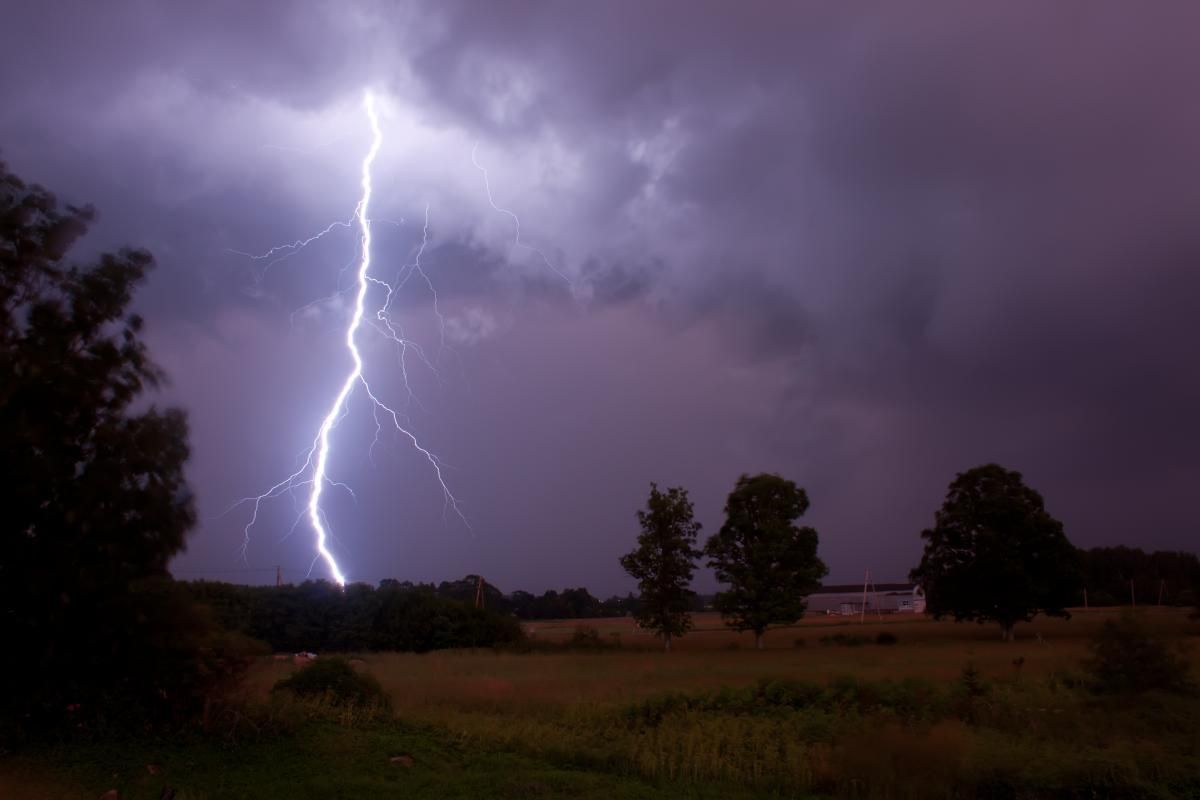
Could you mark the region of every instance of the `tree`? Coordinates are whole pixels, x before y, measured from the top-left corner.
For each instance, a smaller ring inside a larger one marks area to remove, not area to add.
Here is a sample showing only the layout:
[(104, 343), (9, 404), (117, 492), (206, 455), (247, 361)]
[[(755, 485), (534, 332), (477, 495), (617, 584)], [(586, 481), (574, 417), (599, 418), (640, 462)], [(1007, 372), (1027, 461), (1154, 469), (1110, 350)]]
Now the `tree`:
[(636, 512), (641, 529), (635, 549), (619, 559), (622, 567), (638, 581), (641, 602), (634, 616), (640, 625), (656, 632), (663, 638), (665, 650), (670, 650), (673, 637), (681, 636), (691, 628), (690, 606), (692, 593), (689, 588), (695, 568), (695, 561), (702, 553), (694, 547), (701, 525), (693, 518), (693, 507), (684, 488), (674, 487), (662, 492), (652, 483), (646, 509)]
[(163, 379), (141, 340), (142, 319), (126, 311), (134, 290), (154, 264), (149, 254), (138, 249), (105, 254), (86, 267), (66, 263), (66, 253), (95, 217), (91, 207), (59, 206), (54, 196), (39, 186), (25, 184), (0, 163), (0, 376), (0, 479), (6, 503), (0, 537), (0, 620), (4, 638), (0, 666), (10, 688), (0, 705), (0, 714), (28, 721), (40, 711), (58, 715), (67, 703), (95, 708), (104, 696), (129, 708), (131, 695), (158, 707), (174, 676), (144, 674), (160, 632), (146, 626), (171, 626), (162, 600), (168, 560), (182, 549), (195, 516), (183, 472), (189, 449), (183, 412), (145, 407), (144, 393)]
[(950, 614), (958, 621), (997, 622), (1001, 627), (1004, 640), (1012, 641), (1014, 625), (1040, 614), (1069, 617), (1066, 607), (1080, 592), (1080, 555), (1065, 536), (1062, 524), (1047, 512), (1041, 495), (1024, 484), (1021, 474), (991, 463), (959, 474), (950, 485), (945, 502), (935, 518), (935, 526), (920, 534), (926, 542), (921, 563), (910, 574), (925, 589), (928, 610), (936, 619)]
[(820, 586), (820, 579), (828, 573), (827, 567), (817, 555), (819, 533), (811, 527), (799, 527), (795, 523), (809, 508), (807, 493), (794, 483), (777, 475), (765, 473), (753, 476), (742, 475), (728, 498), (725, 509), (726, 520), (719, 532), (708, 540), (704, 551), (719, 581), (731, 587), (715, 595), (714, 605), (737, 631), (754, 631), (757, 649), (763, 649), (763, 634), (771, 624), (792, 624), (802, 617), (807, 605), (806, 597)]

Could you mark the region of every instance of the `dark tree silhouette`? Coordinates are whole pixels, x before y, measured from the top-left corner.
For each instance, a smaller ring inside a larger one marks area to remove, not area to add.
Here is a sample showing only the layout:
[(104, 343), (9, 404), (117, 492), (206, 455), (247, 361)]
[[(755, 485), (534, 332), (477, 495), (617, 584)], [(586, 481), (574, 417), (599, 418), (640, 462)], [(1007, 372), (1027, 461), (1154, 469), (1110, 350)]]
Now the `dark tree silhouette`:
[(0, 485), (5, 505), (0, 542), (0, 618), (4, 638), (0, 666), (8, 686), (2, 702), (18, 721), (41, 712), (59, 714), (64, 704), (94, 706), (104, 697), (163, 697), (173, 676), (145, 674), (155, 662), (144, 650), (164, 643), (165, 628), (179, 623), (178, 633), (205, 628), (162, 618), (176, 603), (165, 599), (153, 580), (166, 578), (167, 560), (181, 550), (195, 514), (182, 471), (189, 452), (183, 412), (143, 406), (145, 391), (159, 383), (163, 375), (151, 361), (141, 338), (142, 320), (126, 311), (133, 292), (154, 264), (146, 251), (130, 250), (101, 255), (85, 267), (66, 262), (67, 252), (95, 217), (91, 207), (60, 206), (54, 196), (39, 186), (25, 184), (0, 163), (0, 376)]
[(725, 506), (726, 520), (720, 531), (708, 540), (705, 551), (719, 581), (731, 587), (715, 596), (714, 605), (738, 631), (754, 631), (757, 649), (762, 649), (764, 633), (769, 625), (794, 623), (803, 616), (809, 594), (820, 586), (820, 581), (829, 571), (817, 554), (818, 535), (815, 529), (794, 524), (810, 507), (806, 492), (791, 481), (774, 474), (741, 475)]
[(691, 627), (692, 592), (689, 588), (695, 568), (695, 561), (702, 553), (694, 547), (701, 525), (694, 520), (692, 504), (685, 489), (676, 486), (661, 493), (653, 482), (646, 509), (636, 512), (642, 530), (635, 549), (619, 559), (622, 567), (638, 581), (641, 602), (634, 616), (642, 626), (655, 631), (663, 638), (665, 650), (670, 650), (672, 639), (687, 632)]
[(1080, 592), (1080, 557), (1063, 532), (1063, 525), (1046, 512), (1042, 496), (1024, 484), (1021, 474), (991, 463), (960, 473), (950, 485), (945, 502), (936, 516), (935, 526), (921, 533), (926, 542), (921, 564), (910, 573), (913, 580), (921, 584), (927, 595), (927, 608), (937, 619), (949, 614), (959, 621), (997, 622), (1006, 640), (1012, 640), (1015, 623), (1030, 620), (1039, 613), (1069, 618), (1066, 608)]

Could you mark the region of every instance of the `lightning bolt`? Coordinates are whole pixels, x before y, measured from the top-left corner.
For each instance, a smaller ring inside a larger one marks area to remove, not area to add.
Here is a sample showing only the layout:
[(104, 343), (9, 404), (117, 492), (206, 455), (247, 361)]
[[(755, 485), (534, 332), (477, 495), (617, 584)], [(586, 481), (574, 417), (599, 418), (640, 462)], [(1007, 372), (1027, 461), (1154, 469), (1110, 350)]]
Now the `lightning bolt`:
[(488, 171), (485, 166), (480, 163), (477, 156), (478, 142), (472, 146), (471, 157), (472, 164), (482, 173), (487, 200), (493, 210), (510, 218), (514, 224), (514, 234), (513, 245), (531, 252), (537, 255), (549, 270), (553, 272), (566, 283), (573, 293), (577, 288), (575, 284), (566, 274), (553, 264), (547, 255), (541, 250), (522, 241), (521, 236), (521, 223), (517, 214), (511, 210), (497, 204), (494, 198)]
[[(372, 166), (383, 144), (383, 133), (379, 122), (374, 95), (368, 90), (364, 95), (363, 104), (372, 135), (371, 144), (361, 163), (361, 195), (350, 221), (336, 221), (312, 237), (276, 247), (258, 256), (242, 253), (256, 261), (267, 260), (267, 268), (333, 231), (337, 227), (358, 226), (360, 246), (356, 277), (353, 311), (345, 333), (345, 344), (352, 361), (352, 369), (347, 373), (323, 418), (312, 444), (302, 455), (302, 464), (297, 470), (259, 495), (241, 499), (233, 507), (246, 503), (254, 504), (251, 519), (244, 528), (243, 557), (249, 544), (250, 531), (257, 521), (262, 503), (303, 486), (309, 486), (308, 501), (292, 526), (292, 531), (306, 515), (315, 535), (316, 555), (309, 570), (322, 560), (334, 581), (344, 586), (347, 579), (329, 546), (331, 535), (321, 504), (326, 486), (342, 487), (354, 494), (345, 484), (329, 479), (328, 470), (333, 434), (338, 424), (348, 413), (349, 402), (356, 388), (360, 388), (371, 401), (379, 436), (381, 412), (428, 462), (443, 492), (444, 510), (453, 509), (463, 523), (470, 527), (455, 497), (445, 481), (442, 462), (403, 424), (401, 414), (381, 400), (368, 382), (364, 372), (364, 361), (358, 346), (358, 337), (366, 312), (367, 295), (371, 285), (384, 288), (387, 294), (385, 302), (375, 313), (376, 326), (383, 335), (400, 345), (402, 370), (407, 385), (406, 353), (411, 347), (429, 365), (419, 347), (403, 337), (390, 321), (389, 310), (396, 287), (371, 275), (372, 255), (372, 235), (369, 209), (372, 196)], [(427, 207), (421, 248), (409, 273), (417, 271), (433, 291), (433, 286), (419, 264), (428, 236), (428, 211)]]

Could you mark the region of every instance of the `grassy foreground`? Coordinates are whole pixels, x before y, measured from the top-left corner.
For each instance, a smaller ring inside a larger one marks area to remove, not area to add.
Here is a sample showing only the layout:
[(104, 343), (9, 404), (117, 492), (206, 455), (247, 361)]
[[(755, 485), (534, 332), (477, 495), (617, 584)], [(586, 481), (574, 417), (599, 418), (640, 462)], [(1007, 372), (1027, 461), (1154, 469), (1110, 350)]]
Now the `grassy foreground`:
[[(669, 655), (656, 651), (652, 640), (622, 620), (599, 627), (599, 640), (622, 645), (588, 652), (368, 654), (365, 665), (387, 691), (395, 716), (275, 708), (268, 689), (295, 669), (289, 662), (262, 661), (247, 681), (246, 721), (224, 740), (87, 744), (0, 764), (0, 797), (94, 797), (115, 786), (124, 798), (157, 798), (165, 785), (177, 788), (176, 798), (273, 797), (650, 797), (829, 796), (875, 798), (1200, 797), (1200, 697), (1155, 693), (1100, 699), (1085, 689), (1080, 669), (1089, 637), (1116, 612), (1094, 611), (1021, 627), (1017, 643), (1000, 643), (993, 628), (898, 616), (862, 625), (839, 618), (818, 618), (770, 634), (763, 653), (707, 619)], [(1138, 615), (1149, 630), (1176, 643), (1192, 639), (1197, 626), (1181, 611), (1149, 608)], [(534, 640), (565, 641), (578, 624), (536, 624)], [(874, 644), (880, 631), (894, 635), (893, 645)], [(1198, 661), (1194, 647), (1189, 654), (1194, 675)], [(389, 760), (404, 755), (412, 765)]]

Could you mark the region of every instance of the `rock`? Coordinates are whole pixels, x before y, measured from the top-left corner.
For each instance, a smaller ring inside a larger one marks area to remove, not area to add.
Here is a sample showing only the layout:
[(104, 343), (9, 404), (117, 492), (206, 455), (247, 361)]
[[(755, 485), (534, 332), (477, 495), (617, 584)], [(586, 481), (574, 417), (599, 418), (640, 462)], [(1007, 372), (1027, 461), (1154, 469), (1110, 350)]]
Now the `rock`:
[(410, 768), (414, 765), (414, 761), (411, 756), (402, 754), (402, 755), (393, 756), (388, 759), (390, 763), (395, 766), (401, 766), (406, 768)]

